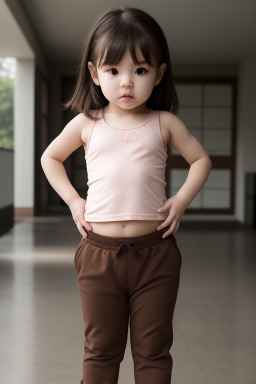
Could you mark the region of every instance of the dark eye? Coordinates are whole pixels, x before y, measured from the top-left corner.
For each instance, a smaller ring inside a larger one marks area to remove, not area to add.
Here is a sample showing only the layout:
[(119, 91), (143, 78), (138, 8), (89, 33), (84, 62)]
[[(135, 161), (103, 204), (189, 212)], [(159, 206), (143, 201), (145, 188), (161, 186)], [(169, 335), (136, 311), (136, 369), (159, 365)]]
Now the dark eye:
[(136, 70), (138, 75), (142, 75), (142, 74), (147, 72), (148, 71), (144, 68), (139, 68)]
[[(112, 74), (112, 75), (116, 75), (118, 73), (117, 69), (113, 68), (109, 69), (108, 72)], [(113, 72), (111, 73), (111, 71), (114, 71), (114, 74)]]

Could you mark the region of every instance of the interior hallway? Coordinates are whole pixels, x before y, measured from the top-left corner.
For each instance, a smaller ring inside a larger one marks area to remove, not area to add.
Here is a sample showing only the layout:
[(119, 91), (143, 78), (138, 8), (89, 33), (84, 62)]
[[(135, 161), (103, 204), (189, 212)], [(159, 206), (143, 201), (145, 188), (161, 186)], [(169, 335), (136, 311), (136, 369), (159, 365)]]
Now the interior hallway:
[[(78, 384), (82, 376), (83, 336), (83, 320), (73, 258), (81, 236), (70, 216), (48, 218), (34, 217), (16, 223), (14, 227), (0, 238), (0, 357), (1, 382), (11, 384)], [(213, 224), (188, 223), (181, 221), (179, 231), (175, 234), (183, 259), (179, 292), (174, 317), (174, 343), (171, 351), (174, 360), (172, 384), (255, 384), (255, 376), (256, 335), (255, 331), (256, 315), (255, 300), (256, 230), (242, 225), (229, 223)], [(127, 347), (124, 359), (120, 367), (119, 384), (134, 384), (133, 365), (128, 334)]]

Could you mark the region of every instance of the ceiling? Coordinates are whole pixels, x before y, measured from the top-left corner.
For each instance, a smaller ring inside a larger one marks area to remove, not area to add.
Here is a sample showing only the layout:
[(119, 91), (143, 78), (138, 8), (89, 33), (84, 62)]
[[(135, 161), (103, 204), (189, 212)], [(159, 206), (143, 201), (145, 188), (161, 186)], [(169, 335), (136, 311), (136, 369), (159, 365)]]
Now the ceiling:
[(59, 62), (72, 63), (78, 60), (82, 47), (84, 39), (95, 19), (103, 10), (120, 4), (140, 8), (150, 13), (159, 23), (163, 29), (169, 45), (172, 63), (177, 64), (238, 64), (246, 57), (256, 57), (256, 0), (173, 0), (169, 1), (159, 0), (155, 1), (147, 0), (140, 0), (136, 2), (126, 1), (96, 0), (92, 1), (78, 0), (20, 0), (21, 5), (25, 8), (26, 13), (41, 44), (49, 62)]
[(9, 9), (3, 0), (0, 0), (0, 57), (6, 57), (27, 58), (31, 59), (35, 57), (35, 56), (23, 33)]

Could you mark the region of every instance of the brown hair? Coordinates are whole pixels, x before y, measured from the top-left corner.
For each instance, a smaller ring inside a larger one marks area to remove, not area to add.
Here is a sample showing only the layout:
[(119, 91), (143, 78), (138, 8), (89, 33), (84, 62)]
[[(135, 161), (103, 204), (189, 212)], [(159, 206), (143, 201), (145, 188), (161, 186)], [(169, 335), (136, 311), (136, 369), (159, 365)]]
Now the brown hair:
[(136, 55), (136, 46), (139, 47), (144, 58), (147, 63), (158, 68), (161, 63), (165, 62), (167, 66), (161, 81), (153, 90), (151, 95), (147, 101), (146, 106), (151, 109), (165, 110), (177, 113), (179, 109), (179, 103), (172, 76), (170, 57), (167, 41), (161, 28), (157, 22), (148, 14), (141, 9), (129, 7), (120, 6), (104, 11), (95, 22), (85, 41), (81, 59), (77, 71), (77, 79), (74, 91), (70, 100), (64, 104), (64, 109), (71, 108), (75, 113), (79, 113), (83, 112), (89, 118), (95, 120), (96, 118), (91, 114), (91, 110), (97, 110), (102, 108), (109, 103), (103, 94), (100, 87), (95, 84), (92, 79), (88, 67), (88, 62), (91, 61), (95, 66), (98, 59), (101, 65), (115, 65), (119, 63), (126, 51), (128, 46), (132, 58), (135, 64), (139, 64)]

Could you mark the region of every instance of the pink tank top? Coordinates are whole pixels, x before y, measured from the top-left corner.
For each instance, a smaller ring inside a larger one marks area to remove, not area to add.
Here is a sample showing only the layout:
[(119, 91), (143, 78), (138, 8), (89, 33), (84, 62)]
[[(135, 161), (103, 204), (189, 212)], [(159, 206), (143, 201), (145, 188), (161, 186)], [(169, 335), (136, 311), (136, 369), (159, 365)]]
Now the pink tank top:
[(100, 120), (92, 122), (87, 141), (86, 159), (88, 179), (88, 189), (84, 217), (87, 222), (100, 222), (130, 220), (165, 220), (169, 212), (159, 213), (157, 211), (167, 200), (165, 193), (165, 171), (167, 155), (160, 130), (159, 111), (151, 109), (148, 117), (144, 123), (136, 127), (126, 129), (113, 127), (106, 123), (100, 110)]

